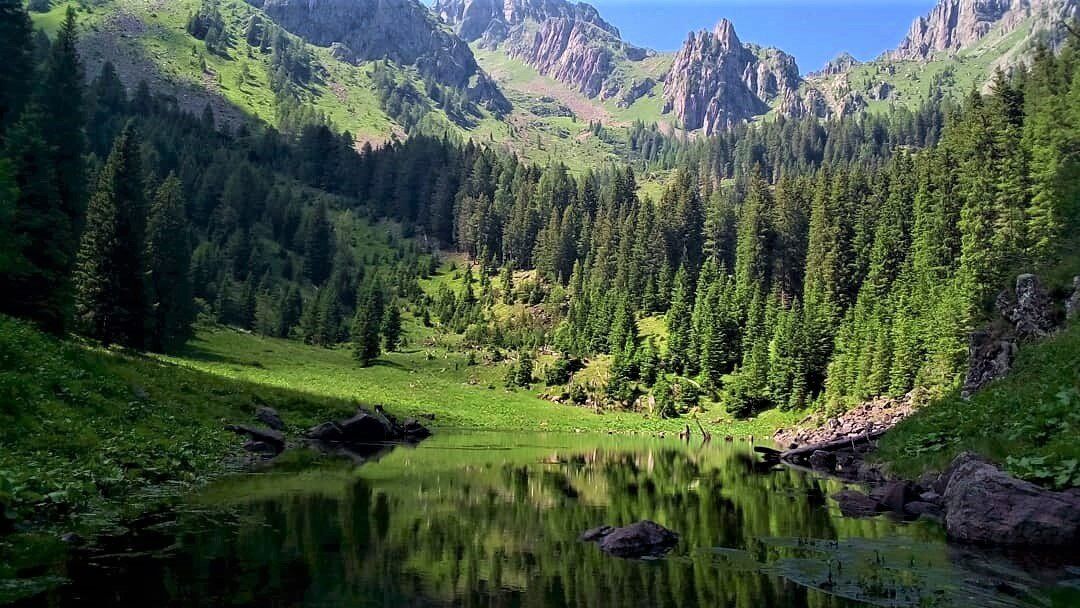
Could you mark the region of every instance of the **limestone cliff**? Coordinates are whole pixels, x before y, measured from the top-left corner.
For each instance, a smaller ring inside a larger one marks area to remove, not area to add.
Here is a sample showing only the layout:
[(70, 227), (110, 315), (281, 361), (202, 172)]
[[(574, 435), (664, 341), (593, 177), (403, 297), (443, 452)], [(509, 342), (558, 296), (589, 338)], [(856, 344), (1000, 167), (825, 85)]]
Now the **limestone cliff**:
[(1077, 17), (1077, 0), (941, 0), (928, 15), (917, 19), (912, 25), (907, 36), (895, 50), (890, 53), (890, 58), (904, 60), (925, 60), (941, 52), (952, 53), (973, 46), (997, 28), (1003, 34), (1011, 33), (1031, 20), (1031, 32), (1049, 33), (1051, 42), (1060, 41), (1065, 34), (1060, 24)]
[(724, 19), (713, 30), (692, 33), (676, 56), (665, 83), (665, 112), (673, 111), (688, 130), (703, 129), (706, 134), (717, 133), (768, 111), (773, 102), (781, 102), (788, 113), (800, 114), (805, 111), (797, 99), (801, 79), (794, 58), (779, 50), (745, 45), (739, 40), (731, 23)]
[(590, 97), (605, 99), (619, 97), (621, 104), (629, 96), (646, 94), (651, 87), (642, 86), (643, 80), (626, 75), (626, 64), (647, 58), (650, 52), (623, 42), (617, 28), (602, 19), (596, 8), (584, 3), (574, 3), (563, 0), (436, 0), (433, 11), (463, 39), (491, 49), (500, 48), (511, 57), (523, 61), (541, 73), (551, 77)]

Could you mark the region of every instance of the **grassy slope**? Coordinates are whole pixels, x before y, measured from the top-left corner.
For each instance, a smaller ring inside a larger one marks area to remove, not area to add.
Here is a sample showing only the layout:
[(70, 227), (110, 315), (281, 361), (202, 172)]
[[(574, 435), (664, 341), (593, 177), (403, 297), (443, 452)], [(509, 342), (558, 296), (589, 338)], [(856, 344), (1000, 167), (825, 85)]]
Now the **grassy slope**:
[(260, 402), (279, 408), (286, 421), (298, 429), (353, 410), (347, 401), (294, 391), (233, 381), (130, 353), (107, 350), (47, 337), (24, 323), (0, 315), (0, 463), (0, 504), (10, 502), (12, 494), (23, 504), (39, 505), (34, 513), (14, 513), (20, 517), (62, 515), (69, 511), (92, 512), (105, 519), (132, 505), (126, 500), (140, 491), (160, 484), (191, 483), (222, 469), (222, 457), (237, 445), (237, 439), (223, 430), (222, 421), (249, 421)]
[(882, 440), (878, 458), (889, 463), (897, 473), (914, 477), (925, 470), (942, 470), (954, 456), (963, 451), (974, 451), (1004, 464), (1013, 474), (1051, 486), (1080, 485), (1080, 331), (1080, 324), (1074, 322), (1068, 329), (1046, 341), (1024, 346), (1010, 375), (964, 401), (955, 393), (927, 407), (899, 425)]

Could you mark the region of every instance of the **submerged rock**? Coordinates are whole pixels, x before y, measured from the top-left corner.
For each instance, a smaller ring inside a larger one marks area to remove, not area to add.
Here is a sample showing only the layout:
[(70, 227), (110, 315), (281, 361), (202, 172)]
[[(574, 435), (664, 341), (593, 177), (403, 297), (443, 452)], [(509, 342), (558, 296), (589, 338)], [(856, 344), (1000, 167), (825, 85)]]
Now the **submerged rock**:
[(600, 549), (614, 556), (631, 559), (649, 557), (660, 557), (672, 549), (678, 542), (678, 534), (652, 521), (646, 520), (619, 528), (603, 526), (585, 532), (581, 537), (582, 541), (597, 542)]
[(842, 514), (846, 517), (871, 517), (877, 515), (879, 511), (879, 504), (877, 500), (861, 492), (853, 490), (845, 490), (832, 495), (832, 498), (837, 501)]
[(1080, 496), (1072, 492), (1054, 492), (1043, 489), (1031, 483), (1013, 478), (993, 465), (972, 454), (967, 453), (959, 455), (951, 467), (944, 496), (946, 511), (946, 527), (949, 538), (975, 543), (1019, 546), (1073, 546), (1080, 541)]

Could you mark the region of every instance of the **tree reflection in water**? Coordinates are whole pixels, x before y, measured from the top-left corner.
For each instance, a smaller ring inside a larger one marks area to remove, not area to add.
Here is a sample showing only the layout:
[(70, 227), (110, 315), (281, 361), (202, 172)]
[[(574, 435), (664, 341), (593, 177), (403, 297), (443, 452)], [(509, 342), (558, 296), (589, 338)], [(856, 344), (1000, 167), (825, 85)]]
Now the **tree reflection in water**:
[[(171, 550), (123, 560), (99, 556), (69, 564), (73, 584), (39, 599), (56, 605), (107, 600), (111, 605), (412, 606), (443, 605), (557, 607), (819, 607), (863, 605), (857, 598), (880, 605), (1021, 606), (1016, 593), (1040, 586), (1023, 572), (1011, 571), (1014, 588), (1002, 591), (966, 579), (934, 525), (842, 518), (826, 499), (839, 485), (786, 469), (762, 472), (747, 444), (690, 445), (669, 441), (485, 434), (444, 434), (415, 449), (400, 449), (360, 468), (339, 460), (223, 480), (181, 511)], [(580, 532), (601, 524), (623, 525), (648, 518), (680, 533), (680, 544), (666, 559), (629, 562), (602, 554), (593, 544), (578, 542)]]

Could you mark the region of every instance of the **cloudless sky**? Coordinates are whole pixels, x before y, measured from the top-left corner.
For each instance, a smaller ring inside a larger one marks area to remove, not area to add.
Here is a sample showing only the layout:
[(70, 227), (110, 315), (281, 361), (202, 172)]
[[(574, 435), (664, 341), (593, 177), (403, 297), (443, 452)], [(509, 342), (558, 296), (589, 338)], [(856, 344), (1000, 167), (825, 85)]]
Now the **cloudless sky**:
[(598, 9), (604, 18), (619, 28), (624, 39), (634, 44), (658, 50), (678, 50), (691, 30), (711, 29), (723, 16), (731, 20), (741, 41), (777, 47), (795, 56), (800, 69), (804, 73), (816, 70), (841, 52), (846, 51), (863, 61), (875, 58), (901, 41), (916, 18), (929, 12), (936, 0), (586, 0)]

